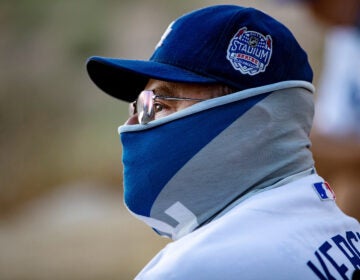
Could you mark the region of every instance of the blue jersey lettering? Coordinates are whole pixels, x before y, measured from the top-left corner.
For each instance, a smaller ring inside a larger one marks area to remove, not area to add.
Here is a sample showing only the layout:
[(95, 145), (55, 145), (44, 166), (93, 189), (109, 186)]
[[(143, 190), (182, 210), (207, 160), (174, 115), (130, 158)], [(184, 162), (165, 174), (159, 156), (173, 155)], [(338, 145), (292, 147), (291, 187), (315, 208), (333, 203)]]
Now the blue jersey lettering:
[[(357, 232), (347, 231), (344, 236), (339, 234), (334, 236), (329, 240), (324, 242), (314, 253), (315, 256), (318, 262), (316, 262), (309, 260), (306, 265), (311, 269), (318, 278), (322, 280), (332, 280), (341, 278), (342, 279), (351, 279), (350, 271), (353, 271), (351, 264), (355, 270), (360, 269), (360, 258), (359, 247), (360, 234)], [(345, 264), (351, 265), (349, 267)]]

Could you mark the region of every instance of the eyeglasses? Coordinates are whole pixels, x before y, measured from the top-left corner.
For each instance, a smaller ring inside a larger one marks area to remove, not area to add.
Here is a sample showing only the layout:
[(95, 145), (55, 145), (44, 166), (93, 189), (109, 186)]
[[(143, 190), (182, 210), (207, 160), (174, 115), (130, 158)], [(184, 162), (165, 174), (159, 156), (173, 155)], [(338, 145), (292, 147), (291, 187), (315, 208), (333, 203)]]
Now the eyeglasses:
[(176, 97), (170, 96), (156, 95), (153, 91), (149, 90), (143, 90), (139, 95), (136, 101), (135, 101), (130, 104), (130, 116), (135, 116), (133, 115), (138, 114), (138, 122), (141, 124), (146, 124), (154, 119), (156, 110), (156, 105), (155, 101), (156, 99), (176, 101), (197, 101), (199, 102), (207, 99), (190, 98), (186, 97)]

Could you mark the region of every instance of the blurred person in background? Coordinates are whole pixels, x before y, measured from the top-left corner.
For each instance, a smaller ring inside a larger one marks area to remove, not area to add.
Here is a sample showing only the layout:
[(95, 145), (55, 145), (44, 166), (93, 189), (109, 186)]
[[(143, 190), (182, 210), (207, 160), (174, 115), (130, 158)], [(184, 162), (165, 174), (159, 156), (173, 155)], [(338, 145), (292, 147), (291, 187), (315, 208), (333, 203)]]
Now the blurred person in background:
[(309, 136), (313, 119), (314, 101), (313, 73), (306, 54), (292, 34), (284, 25), (259, 10), (231, 5), (219, 5), (204, 8), (184, 15), (171, 23), (159, 41), (151, 58), (147, 61), (93, 56), (87, 61), (87, 71), (93, 82), (107, 94), (130, 103), (130, 118), (119, 129), (123, 150), (124, 182), (124, 201), (130, 212), (161, 235), (174, 239), (138, 274), (137, 279), (274, 279), (350, 279), (354, 271), (360, 268), (360, 228), (357, 220), (346, 215), (338, 208), (331, 188), (315, 170)]
[(323, 24), (326, 30), (325, 34), (323, 64), (316, 97), (316, 112), (314, 120), (314, 128), (312, 137), (313, 143), (313, 149), (319, 172), (324, 175), (334, 188), (336, 192), (338, 206), (348, 214), (360, 219), (360, 140), (360, 0), (306, 0), (310, 9), (315, 17)]

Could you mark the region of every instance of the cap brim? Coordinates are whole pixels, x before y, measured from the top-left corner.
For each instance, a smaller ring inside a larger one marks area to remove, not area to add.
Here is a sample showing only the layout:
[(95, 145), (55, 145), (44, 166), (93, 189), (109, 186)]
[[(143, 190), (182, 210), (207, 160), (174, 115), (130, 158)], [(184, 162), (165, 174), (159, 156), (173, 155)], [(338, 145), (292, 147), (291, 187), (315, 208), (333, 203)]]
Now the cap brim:
[(197, 74), (172, 65), (162, 63), (154, 61), (134, 60), (129, 60), (114, 58), (110, 58), (94, 56), (89, 58), (86, 65), (88, 73), (91, 79), (101, 90), (114, 97), (124, 101), (131, 102), (135, 100), (140, 92), (143, 90), (147, 82), (150, 78), (155, 79), (173, 82), (194, 83), (216, 83), (216, 80), (206, 77)]

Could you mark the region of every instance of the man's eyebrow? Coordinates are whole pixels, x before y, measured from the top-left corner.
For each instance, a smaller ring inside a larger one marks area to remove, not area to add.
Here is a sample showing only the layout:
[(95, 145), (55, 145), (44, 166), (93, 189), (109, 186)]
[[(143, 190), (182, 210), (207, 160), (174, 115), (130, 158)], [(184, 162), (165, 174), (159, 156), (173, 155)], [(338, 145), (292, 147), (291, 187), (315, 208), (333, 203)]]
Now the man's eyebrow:
[(168, 96), (172, 97), (176, 96), (176, 92), (177, 88), (176, 84), (171, 84), (165, 83), (157, 86), (153, 89), (152, 89), (155, 94), (157, 95)]

